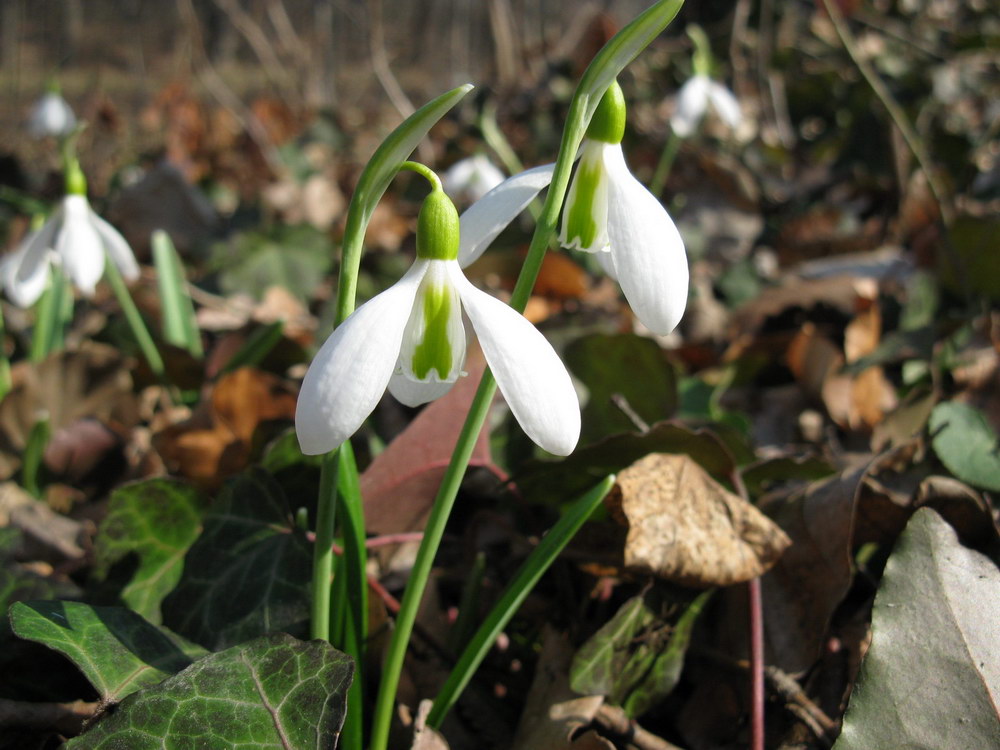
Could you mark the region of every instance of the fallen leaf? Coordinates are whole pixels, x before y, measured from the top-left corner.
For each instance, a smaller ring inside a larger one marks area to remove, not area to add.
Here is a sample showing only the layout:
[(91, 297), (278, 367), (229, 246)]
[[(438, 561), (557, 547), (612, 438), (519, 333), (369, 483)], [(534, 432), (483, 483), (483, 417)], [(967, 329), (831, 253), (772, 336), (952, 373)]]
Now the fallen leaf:
[[(470, 347), (465, 364), (467, 375), (461, 378), (445, 396), (429, 404), (371, 463), (360, 478), (367, 527), (373, 534), (389, 534), (422, 529), (455, 446), (467, 412), (485, 368), (485, 362), (478, 348)], [(488, 430), (483, 429), (477, 439), (469, 465), (488, 467), (502, 479), (502, 473), (493, 462), (489, 447)]]
[(414, 735), (411, 750), (449, 750), (449, 745), (443, 736), (435, 729), (426, 725), (426, 719), (433, 705), (433, 701), (425, 699), (419, 703), (417, 716), (414, 723)]
[(616, 516), (623, 515), (629, 528), (624, 554), (626, 567), (658, 576), (682, 585), (696, 587), (725, 586), (757, 578), (774, 565), (790, 542), (781, 529), (750, 503), (725, 489), (687, 455), (651, 454), (621, 472), (607, 502)]
[(924, 509), (915, 513), (889, 559), (875, 601), (872, 617), (873, 639), (852, 694), (836, 750), (880, 748), (947, 748), (975, 750), (995, 746), (1000, 733), (1000, 662), (996, 655), (996, 645), (1000, 640), (1000, 573), (992, 560), (960, 545), (952, 528), (934, 512)]

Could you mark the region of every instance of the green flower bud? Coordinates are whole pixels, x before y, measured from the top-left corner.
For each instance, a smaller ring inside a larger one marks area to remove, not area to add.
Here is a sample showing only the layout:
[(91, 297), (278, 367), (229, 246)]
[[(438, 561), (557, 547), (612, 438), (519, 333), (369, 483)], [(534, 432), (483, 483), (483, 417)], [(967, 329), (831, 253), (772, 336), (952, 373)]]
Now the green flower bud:
[(602, 98), (592, 118), (586, 133), (587, 139), (613, 144), (621, 143), (624, 134), (626, 115), (626, 110), (623, 92), (617, 81), (613, 81)]

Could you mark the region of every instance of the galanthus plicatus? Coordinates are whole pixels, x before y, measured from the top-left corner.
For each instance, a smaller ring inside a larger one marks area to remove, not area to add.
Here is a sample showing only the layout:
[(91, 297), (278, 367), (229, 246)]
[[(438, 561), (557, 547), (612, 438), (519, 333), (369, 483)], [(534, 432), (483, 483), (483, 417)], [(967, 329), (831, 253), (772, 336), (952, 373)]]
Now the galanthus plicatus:
[(705, 74), (698, 74), (689, 79), (679, 91), (675, 110), (670, 120), (671, 127), (677, 135), (683, 138), (689, 137), (697, 128), (710, 106), (721, 120), (732, 130), (736, 130), (741, 122), (741, 111), (739, 103), (733, 93), (722, 84), (715, 81)]
[(443, 175), (441, 179), (444, 189), (450, 196), (471, 202), (479, 201), (485, 194), (504, 181), (505, 177), (503, 172), (491, 162), (482, 152), (454, 163)]
[(3, 259), (0, 272), (7, 296), (18, 306), (27, 307), (36, 302), (46, 288), (52, 263), (56, 263), (84, 295), (91, 296), (105, 269), (105, 255), (109, 256), (126, 279), (133, 280), (139, 277), (139, 268), (131, 248), (121, 234), (92, 210), (86, 197), (86, 183), (78, 164), (73, 160), (67, 168), (67, 196), (40, 229), (30, 233), (15, 251)]
[(518, 422), (533, 441), (552, 454), (567, 455), (575, 448), (580, 429), (579, 405), (568, 373), (547, 341), (524, 317), (505, 304), (476, 288), (466, 279), (459, 264), (459, 219), (454, 206), (434, 177), (432, 190), (420, 210), (416, 240), (417, 259), (401, 280), (357, 309), (324, 343), (305, 376), (296, 409), (296, 429), (302, 452), (313, 456), (333, 450), (357, 430), (376, 405), (386, 388), (401, 402), (414, 407), (445, 394), (462, 374), (466, 346), (462, 310), (468, 315), (498, 385)]
[(72, 109), (61, 95), (57, 84), (52, 84), (49, 89), (35, 104), (27, 122), (29, 132), (36, 138), (53, 137), (62, 138), (70, 135), (76, 127), (77, 121)]
[[(686, 306), (689, 274), (683, 242), (673, 222), (661, 204), (631, 173), (625, 163), (621, 142), (624, 133), (625, 107), (622, 91), (615, 81), (603, 97), (592, 119), (581, 147), (579, 161), (563, 211), (560, 241), (563, 246), (596, 254), (603, 268), (618, 281), (625, 296), (639, 320), (654, 333), (667, 334), (677, 326)], [(463, 234), (467, 226), (476, 228), (475, 234), (491, 240), (551, 179), (553, 164), (533, 169), (510, 178), (469, 209), (462, 217)], [(486, 247), (487, 241), (464, 246), (460, 259), (465, 266), (476, 259)]]

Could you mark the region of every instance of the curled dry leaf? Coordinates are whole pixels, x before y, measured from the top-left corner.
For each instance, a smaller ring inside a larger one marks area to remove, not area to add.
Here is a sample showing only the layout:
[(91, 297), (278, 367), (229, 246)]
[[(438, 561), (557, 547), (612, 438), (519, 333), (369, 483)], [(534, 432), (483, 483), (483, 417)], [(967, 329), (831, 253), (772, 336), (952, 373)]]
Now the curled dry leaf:
[(411, 750), (449, 750), (449, 746), (443, 735), (435, 729), (426, 725), (426, 720), (433, 705), (432, 700), (422, 700), (419, 705), (418, 712), (414, 725), (414, 735)]
[(682, 585), (697, 587), (724, 586), (746, 581), (759, 576), (773, 566), (790, 543), (783, 531), (750, 503), (725, 489), (687, 455), (650, 454), (620, 473), (615, 488), (607, 501), (615, 514), (623, 517), (629, 528), (624, 554), (626, 567), (650, 573)]

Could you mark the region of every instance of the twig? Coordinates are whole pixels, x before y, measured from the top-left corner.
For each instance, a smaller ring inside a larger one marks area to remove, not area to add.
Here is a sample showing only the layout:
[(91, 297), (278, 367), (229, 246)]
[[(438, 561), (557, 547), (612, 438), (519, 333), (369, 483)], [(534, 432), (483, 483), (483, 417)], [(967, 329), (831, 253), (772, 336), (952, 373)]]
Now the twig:
[(920, 137), (913, 128), (904, 112), (867, 60), (863, 58), (858, 49), (854, 38), (837, 3), (832, 0), (822, 0), (824, 7), (845, 50), (888, 113), (893, 122), (900, 132), (924, 175), (945, 224), (950, 226), (953, 216), (953, 209), (946, 199), (944, 190), (934, 173), (929, 156)]
[(760, 577), (748, 581), (751, 668), (751, 727), (752, 731), (751, 750), (764, 750), (764, 657), (763, 624)]
[(640, 433), (647, 433), (650, 429), (649, 425), (645, 422), (639, 414), (633, 409), (624, 395), (620, 393), (613, 393), (610, 397), (611, 402), (629, 419)]
[(623, 709), (619, 707), (603, 704), (593, 719), (601, 728), (615, 735), (622, 737), (630, 744), (641, 750), (682, 750), (681, 748), (644, 729), (626, 715)]
[(95, 702), (76, 701), (71, 703), (51, 703), (19, 701), (4, 699), (0, 699), (0, 727), (16, 727), (52, 729), (68, 736), (74, 736), (80, 733), (85, 722), (94, 715), (100, 704)]
[(261, 63), (265, 71), (271, 79), (277, 83), (282, 91), (293, 88), (295, 84), (294, 76), (285, 68), (263, 30), (240, 5), (236, 0), (214, 0), (216, 6), (226, 14), (233, 25), (244, 37)]

